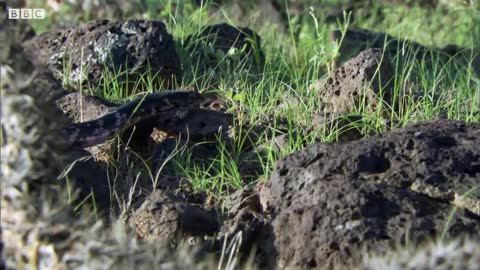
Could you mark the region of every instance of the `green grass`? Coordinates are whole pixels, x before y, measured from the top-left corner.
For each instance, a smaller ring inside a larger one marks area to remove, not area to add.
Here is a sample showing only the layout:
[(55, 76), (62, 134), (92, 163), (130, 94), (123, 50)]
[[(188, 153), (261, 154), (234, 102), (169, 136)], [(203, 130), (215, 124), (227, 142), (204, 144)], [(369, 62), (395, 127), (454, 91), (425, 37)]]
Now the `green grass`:
[[(463, 6), (449, 10), (440, 7), (436, 10), (430, 11), (415, 7), (371, 7), (389, 15), (385, 19), (360, 13), (352, 17), (348, 13), (335, 24), (325, 24), (315, 8), (301, 17), (289, 14), (286, 31), (258, 25), (252, 20), (237, 21), (228, 19), (234, 11), (225, 6), (212, 13), (212, 3), (198, 7), (187, 1), (173, 0), (161, 0), (162, 10), (153, 9), (159, 3), (148, 1), (147, 8), (139, 16), (164, 21), (177, 42), (177, 50), (184, 65), (184, 77), (173, 87), (178, 89), (195, 86), (203, 93), (215, 93), (224, 99), (229, 112), (236, 115), (231, 143), (218, 137), (198, 144), (215, 144), (217, 154), (200, 162), (192, 158), (192, 150), (180, 141), (174, 152), (167, 158), (168, 164), (161, 164), (158, 171), (151, 169), (152, 157), (143, 155), (128, 147), (129, 141), (115, 144), (114, 156), (106, 164), (108, 169), (112, 215), (120, 214), (122, 219), (138, 206), (139, 198), (150, 194), (158, 185), (165, 170), (190, 183), (193, 190), (203, 192), (214, 199), (219, 211), (225, 211), (224, 200), (235, 191), (245, 186), (267, 181), (276, 162), (281, 158), (316, 142), (335, 142), (347, 131), (354, 129), (367, 136), (402, 127), (410, 123), (432, 120), (442, 117), (469, 122), (480, 122), (480, 78), (473, 70), (473, 56), (467, 51), (460, 53), (454, 60), (446, 61), (433, 51), (428, 53), (421, 59), (414, 58), (414, 48), (407, 44), (406, 49), (399, 47), (391, 57), (395, 73), (393, 81), (394, 101), (392, 105), (383, 104), (372, 111), (366, 104), (361, 104), (344, 117), (357, 119), (343, 127), (332, 121), (324, 127), (312, 128), (315, 114), (322, 114), (320, 99), (312, 84), (334, 72), (340, 45), (329, 40), (329, 31), (333, 29), (345, 30), (352, 26), (384, 31), (401, 38), (407, 37), (426, 45), (440, 47), (452, 43), (468, 48), (480, 46), (480, 12), (477, 5)], [(204, 26), (219, 22), (227, 22), (239, 26), (249, 26), (261, 35), (264, 61), (258, 53), (251, 60), (241, 60), (242, 49), (225, 53), (213, 50), (207, 43), (203, 43), (200, 51), (194, 52), (199, 56), (207, 55), (216, 59), (218, 64), (204, 71), (201, 63), (192, 56), (190, 48), (186, 46), (186, 37), (197, 32)], [(135, 81), (129, 81), (128, 70), (118, 70), (104, 74), (104, 83), (96, 88), (86, 84), (64, 81), (66, 87), (108, 99), (119, 103), (156, 91), (156, 73), (152, 70)], [(65, 190), (60, 197), (65, 196), (78, 216), (83, 213), (95, 220), (100, 219), (94, 193), (80, 199), (67, 178)], [(236, 269), (240, 264), (239, 247), (242, 240), (240, 233), (223, 244), (218, 263), (214, 262), (218, 269)], [(75, 9), (66, 8), (34, 26), (38, 33), (55, 27), (68, 18), (75, 22), (93, 19), (93, 12), (78, 13)], [(244, 176), (241, 170), (253, 160), (259, 167), (258, 175)], [(462, 207), (453, 206), (440, 238), (446, 236), (454, 216)], [(473, 187), (463, 193), (466, 199), (477, 199), (479, 187)], [(185, 261), (193, 258), (190, 251), (184, 250), (178, 244), (178, 257)], [(67, 76), (71, 73), (71, 61), (64, 59), (65, 66), (59, 72)], [(274, 138), (286, 133), (286, 143), (278, 148)], [(407, 229), (405, 239), (408, 245), (412, 244)], [(252, 261), (244, 263), (253, 269), (253, 256), (249, 256)], [(260, 68), (254, 64), (262, 61), (264, 65)], [(329, 0), (330, 5), (340, 1)], [(89, 67), (82, 67), (81, 74)]]
[[(262, 169), (259, 179), (266, 179), (278, 159), (317, 141), (335, 141), (341, 133), (353, 128), (359, 129), (365, 136), (404, 126), (409, 123), (437, 119), (441, 117), (469, 122), (480, 122), (480, 80), (471, 67), (472, 55), (463, 54), (465, 66), (458, 61), (441, 62), (437, 53), (427, 54), (423, 60), (415, 59), (409, 50), (403, 51), (401, 47), (391, 61), (396, 69), (393, 84), (395, 96), (394, 104), (390, 108), (386, 105), (372, 112), (365, 106), (360, 106), (350, 114), (363, 117), (345, 128), (333, 127), (318, 129), (309, 129), (313, 114), (320, 113), (320, 101), (312, 86), (314, 82), (332, 73), (339, 46), (327, 38), (331, 29), (345, 29), (351, 25), (387, 32), (400, 38), (407, 37), (425, 44), (440, 47), (450, 43), (468, 47), (479, 47), (480, 26), (480, 12), (474, 5), (457, 8), (429, 11), (416, 7), (407, 9), (403, 7), (374, 7), (389, 15), (381, 21), (374, 16), (362, 17), (362, 13), (356, 14), (353, 22), (347, 14), (338, 24), (323, 24), (315, 9), (301, 18), (289, 15), (287, 23), (289, 27), (285, 32), (272, 30), (258, 25), (249, 25), (249, 21), (230, 21), (226, 16), (235, 11), (224, 8), (211, 13), (211, 4), (196, 6), (187, 1), (165, 0), (161, 1), (162, 11), (148, 10), (142, 15), (147, 18), (163, 20), (176, 40), (185, 73), (176, 88), (195, 86), (202, 92), (215, 93), (224, 98), (230, 111), (235, 113), (237, 130), (233, 138), (233, 149), (229, 149), (222, 140), (218, 140), (218, 156), (201, 164), (193, 162), (189, 149), (180, 149), (171, 158), (177, 172), (190, 181), (195, 190), (211, 192), (220, 198), (247, 184), (240, 174), (239, 167), (243, 165), (242, 154), (250, 150), (247, 145), (252, 144), (255, 149), (261, 149), (256, 155)], [(199, 63), (191, 60), (189, 51), (183, 47), (187, 36), (198, 32), (203, 26), (218, 22), (228, 22), (240, 26), (250, 26), (261, 35), (265, 62), (260, 70), (249, 61), (239, 61), (236, 52), (225, 54), (213, 51), (206, 45), (202, 53), (213, 55), (218, 59), (218, 65), (204, 72), (199, 67)], [(121, 83), (118, 79), (123, 71), (112, 74), (105, 74), (105, 83), (100, 89), (82, 88), (86, 92), (99, 95), (116, 102), (122, 102), (138, 95), (158, 90), (153, 87), (154, 74), (146, 74), (139, 81), (128, 84)], [(135, 169), (132, 165), (133, 174), (142, 173), (152, 178), (152, 186), (158, 181), (158, 173), (145, 170), (148, 160), (135, 162), (144, 169)], [(280, 150), (275, 147), (273, 137), (286, 131), (290, 134), (287, 144)], [(265, 130), (260, 134), (255, 134), (250, 126), (263, 125)], [(90, 16), (85, 14), (79, 21)], [(48, 23), (43, 22), (39, 29)], [(68, 66), (63, 72), (68, 73)], [(420, 97), (414, 98), (413, 93)]]

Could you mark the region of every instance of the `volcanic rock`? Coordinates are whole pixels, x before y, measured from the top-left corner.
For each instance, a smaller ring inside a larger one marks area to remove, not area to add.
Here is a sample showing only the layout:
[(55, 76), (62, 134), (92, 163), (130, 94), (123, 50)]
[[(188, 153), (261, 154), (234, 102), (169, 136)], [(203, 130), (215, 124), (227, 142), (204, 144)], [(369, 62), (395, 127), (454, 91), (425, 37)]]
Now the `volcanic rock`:
[[(155, 77), (154, 84), (159, 84), (161, 80), (170, 81), (180, 75), (180, 61), (176, 52), (172, 36), (168, 33), (164, 24), (159, 21), (133, 20), (119, 21), (97, 20), (75, 27), (53, 30), (44, 33), (24, 43), (24, 47), (30, 58), (37, 64), (46, 66), (54, 73), (56, 77), (76, 86), (87, 84), (93, 88), (98, 87), (101, 83), (107, 70), (115, 75), (127, 71), (129, 80), (134, 81), (147, 72), (151, 71), (158, 72), (160, 76)], [(127, 76), (118, 76), (119, 82), (124, 82)]]
[(194, 236), (199, 236), (210, 235), (218, 231), (220, 225), (215, 214), (200, 207), (189, 203), (169, 192), (157, 190), (147, 197), (140, 208), (129, 218), (129, 224), (141, 237), (148, 240), (155, 241), (162, 245), (168, 244), (172, 240), (176, 239), (177, 234), (184, 234)]
[(390, 104), (392, 97), (390, 82), (393, 77), (393, 68), (389, 60), (382, 57), (382, 50), (378, 49), (369, 49), (362, 52), (356, 57), (348, 61), (334, 72), (331, 76), (323, 80), (318, 81), (315, 86), (316, 90), (318, 91), (323, 104), (323, 110), (325, 114), (335, 114), (335, 115), (353, 112), (361, 106), (366, 106), (369, 111), (375, 111), (384, 102)]
[[(477, 234), (480, 229), (480, 197), (478, 193), (480, 178), (480, 124), (443, 120), (416, 124), (383, 134), (347, 143), (319, 143), (279, 160), (272, 175), (267, 204), (271, 208), (273, 219), (273, 239), (277, 254), (276, 265), (282, 267), (288, 266), (294, 268), (337, 267), (352, 263), (352, 254), (361, 246), (377, 251), (388, 248), (391, 244), (425, 239), (445, 233), (446, 237), (468, 234)], [(451, 216), (454, 206), (458, 210)]]

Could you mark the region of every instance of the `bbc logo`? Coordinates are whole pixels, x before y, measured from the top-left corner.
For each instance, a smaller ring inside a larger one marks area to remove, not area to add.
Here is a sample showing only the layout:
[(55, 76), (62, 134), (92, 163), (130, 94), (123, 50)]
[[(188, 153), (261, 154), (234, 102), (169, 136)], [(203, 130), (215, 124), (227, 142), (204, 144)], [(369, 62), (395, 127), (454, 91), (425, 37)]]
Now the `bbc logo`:
[(9, 9), (8, 12), (8, 18), (11, 19), (44, 19), (46, 14), (45, 9)]

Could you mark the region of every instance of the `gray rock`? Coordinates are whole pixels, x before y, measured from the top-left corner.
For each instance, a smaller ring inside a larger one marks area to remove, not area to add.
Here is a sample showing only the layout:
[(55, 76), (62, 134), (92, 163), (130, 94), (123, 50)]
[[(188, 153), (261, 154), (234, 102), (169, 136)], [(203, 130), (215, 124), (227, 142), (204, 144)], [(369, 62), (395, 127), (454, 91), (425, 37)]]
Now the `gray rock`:
[(234, 192), (234, 193), (229, 196), (229, 200), (226, 201), (225, 205), (231, 213), (235, 213), (242, 209), (246, 208), (250, 210), (258, 213), (262, 212), (262, 208), (260, 200), (258, 193), (250, 187), (247, 186)]
[(388, 105), (391, 101), (392, 90), (389, 86), (390, 81), (393, 77), (393, 67), (387, 58), (382, 59), (382, 50), (378, 49), (368, 49), (349, 61), (339, 68), (329, 77), (316, 83), (315, 90), (319, 92), (323, 105), (324, 114), (341, 114), (354, 112), (356, 108), (363, 105), (367, 107), (369, 111), (375, 111), (384, 100)]
[[(463, 234), (477, 234), (480, 229), (480, 214), (476, 210), (479, 204), (478, 187), (480, 183), (480, 124), (442, 120), (414, 125), (380, 135), (344, 144), (319, 143), (279, 160), (271, 177), (271, 185), (267, 204), (271, 207), (273, 218), (273, 239), (277, 254), (276, 265), (283, 267), (288, 266), (296, 268), (339, 267), (353, 262), (351, 254), (359, 247), (364, 246), (371, 250), (387, 249), (391, 244), (418, 240), (440, 235), (445, 229), (447, 237)], [(450, 217), (453, 206), (463, 210)], [(457, 197), (470, 203), (458, 203)], [(473, 191), (476, 186), (478, 191), (466, 196), (462, 196)]]
[[(94, 88), (99, 86), (106, 71), (117, 73), (127, 70), (129, 80), (135, 80), (148, 71), (158, 72), (157, 80), (153, 83), (160, 84), (160, 78), (169, 82), (181, 74), (180, 61), (176, 52), (173, 39), (162, 22), (158, 21), (132, 20), (111, 22), (106, 20), (90, 22), (76, 27), (48, 31), (24, 43), (25, 50), (35, 63), (46, 66), (60, 79), (64, 79), (70, 84), (75, 86), (88, 84)], [(126, 76), (120, 77), (120, 82), (125, 82)]]
[(178, 197), (169, 192), (157, 190), (147, 197), (140, 208), (129, 218), (129, 225), (143, 238), (152, 241), (154, 241), (160, 245), (167, 245), (170, 241), (176, 238), (178, 233), (194, 236), (199, 236), (210, 235), (216, 232), (220, 227), (219, 222), (215, 214), (198, 206), (185, 202), (183, 198)]
[(234, 216), (230, 219), (226, 220), (222, 226), (218, 237), (221, 242), (224, 242), (226, 238), (228, 242), (232, 242), (235, 237), (241, 236), (241, 242), (239, 247), (241, 251), (246, 253), (241, 255), (250, 255), (251, 248), (259, 242), (260, 238), (264, 238), (268, 227), (270, 226), (268, 221), (262, 214), (247, 208), (242, 208), (236, 212)]

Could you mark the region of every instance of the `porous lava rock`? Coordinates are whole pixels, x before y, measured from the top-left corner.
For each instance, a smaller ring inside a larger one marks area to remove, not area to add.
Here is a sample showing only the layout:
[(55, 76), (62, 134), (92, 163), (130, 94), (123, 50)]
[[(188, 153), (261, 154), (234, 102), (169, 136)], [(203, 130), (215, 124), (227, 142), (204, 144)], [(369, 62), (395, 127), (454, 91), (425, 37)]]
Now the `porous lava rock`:
[(319, 93), (322, 102), (323, 112), (326, 114), (335, 114), (335, 115), (353, 112), (360, 106), (366, 106), (369, 111), (375, 111), (382, 102), (390, 103), (392, 98), (390, 82), (393, 77), (393, 68), (389, 60), (382, 55), (382, 50), (373, 48), (364, 51), (354, 58), (348, 61), (327, 78), (316, 83), (315, 88)]
[(219, 230), (220, 225), (216, 214), (206, 210), (196, 205), (188, 203), (183, 199), (169, 192), (161, 190), (156, 190), (148, 196), (140, 207), (129, 219), (129, 224), (137, 233), (141, 237), (147, 240), (156, 242), (162, 245), (167, 245), (180, 234), (184, 234), (192, 236), (198, 236), (211, 235)]
[(229, 209), (229, 213), (233, 215), (226, 219), (221, 228), (219, 234), (219, 239), (222, 239), (222, 243), (226, 239), (232, 239), (241, 235), (241, 242), (240, 247), (243, 251), (247, 251), (254, 246), (253, 245), (258, 243), (260, 238), (265, 237), (269, 226), (269, 222), (263, 212), (259, 194), (249, 187), (245, 187), (234, 192), (230, 197), (230, 201), (228, 201), (226, 205)]
[[(393, 131), (348, 143), (318, 143), (278, 161), (272, 175), (268, 196), (273, 218), (273, 241), (277, 253), (276, 265), (281, 267), (304, 268), (328, 268), (345, 266), (353, 262), (352, 255), (360, 246), (376, 251), (387, 249), (393, 243), (403, 243), (407, 241), (417, 241), (439, 235), (445, 230), (445, 237), (451, 237), (464, 234), (478, 234), (480, 227), (479, 198), (478, 193), (472, 192), (480, 183), (480, 123), (468, 123), (444, 120), (415, 124)], [(451, 216), (453, 207), (457, 207), (455, 214)]]
[[(160, 75), (155, 77), (154, 83), (158, 84), (161, 78), (168, 82), (180, 75), (180, 61), (175, 49), (173, 38), (167, 31), (165, 26), (161, 21), (131, 20), (119, 21), (97, 20), (75, 27), (54, 30), (48, 31), (25, 42), (23, 46), (31, 59), (38, 65), (46, 66), (54, 73), (56, 77), (76, 86), (86, 84), (93, 88), (99, 86), (107, 70), (113, 74), (119, 74), (126, 71), (128, 74), (128, 79), (134, 81), (150, 71), (152, 75)], [(127, 76), (118, 76), (117, 80), (121, 82), (125, 81)]]

